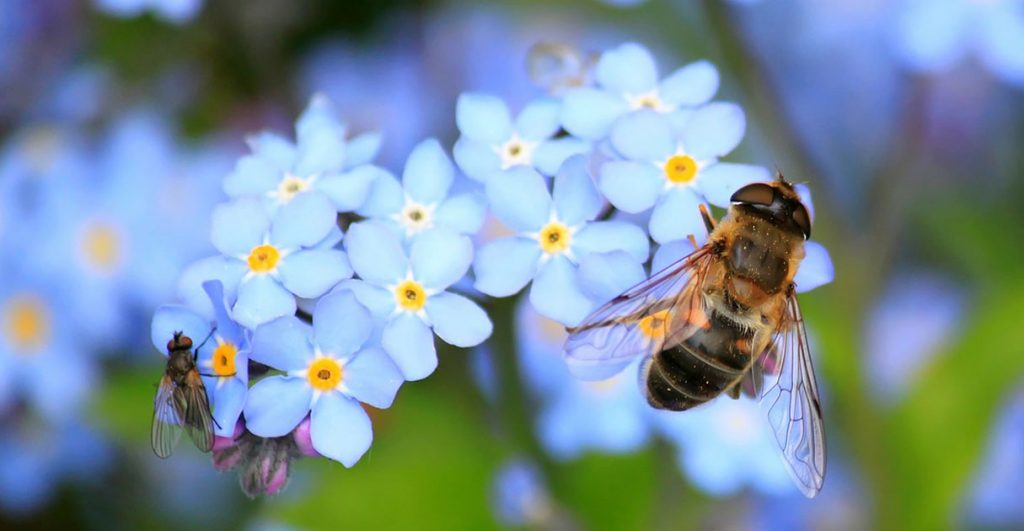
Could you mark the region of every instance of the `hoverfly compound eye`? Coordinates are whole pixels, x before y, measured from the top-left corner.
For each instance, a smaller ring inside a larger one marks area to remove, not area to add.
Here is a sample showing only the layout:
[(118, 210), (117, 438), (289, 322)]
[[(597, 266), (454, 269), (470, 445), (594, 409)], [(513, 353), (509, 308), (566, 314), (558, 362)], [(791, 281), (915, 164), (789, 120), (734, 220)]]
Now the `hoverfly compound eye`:
[(732, 204), (742, 204), (766, 206), (770, 206), (775, 201), (775, 189), (770, 185), (763, 183), (755, 183), (743, 187), (736, 191), (732, 196), (730, 200)]
[(168, 352), (173, 351), (176, 345), (176, 339), (171, 339), (173, 340), (169, 340), (166, 347)]
[(181, 348), (192, 349), (193, 343), (190, 337), (182, 335), (178, 340), (178, 344)]
[(811, 231), (811, 225), (810, 218), (804, 204), (798, 204), (792, 215), (793, 220), (802, 232), (805, 239), (809, 239)]

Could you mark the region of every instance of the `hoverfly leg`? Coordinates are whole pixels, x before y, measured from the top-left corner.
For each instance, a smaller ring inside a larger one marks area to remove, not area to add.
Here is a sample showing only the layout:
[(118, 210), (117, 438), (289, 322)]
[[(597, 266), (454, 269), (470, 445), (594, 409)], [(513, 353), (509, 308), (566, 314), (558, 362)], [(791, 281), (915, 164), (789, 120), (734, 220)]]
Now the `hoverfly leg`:
[[(710, 214), (706, 205), (700, 204), (698, 207), (707, 230), (709, 234), (714, 231), (716, 225), (715, 221)], [(696, 247), (695, 243), (694, 245), (695, 249)]]
[(216, 326), (213, 326), (211, 330), (206, 337), (193, 351), (193, 359), (197, 361), (199, 351), (205, 344), (213, 335), (216, 331)]

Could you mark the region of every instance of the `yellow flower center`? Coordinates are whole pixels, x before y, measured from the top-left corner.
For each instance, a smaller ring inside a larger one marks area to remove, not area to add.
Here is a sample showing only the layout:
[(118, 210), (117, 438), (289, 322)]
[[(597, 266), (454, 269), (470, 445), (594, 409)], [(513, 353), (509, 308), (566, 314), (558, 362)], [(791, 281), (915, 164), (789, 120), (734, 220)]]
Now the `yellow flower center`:
[(658, 339), (662, 338), (667, 334), (668, 328), (669, 310), (662, 310), (651, 315), (644, 317), (638, 324), (640, 332), (649, 339)]
[(278, 197), (281, 202), (288, 202), (295, 196), (308, 188), (308, 183), (305, 179), (292, 175), (288, 175), (280, 182), (277, 193)]
[(237, 348), (232, 342), (222, 342), (216, 348), (213, 353), (213, 369), (215, 374), (222, 377), (232, 376), (236, 374), (236, 362)]
[(251, 271), (258, 273), (265, 273), (275, 269), (280, 259), (280, 253), (273, 245), (265, 244), (253, 248), (248, 257), (248, 264)]
[(533, 152), (536, 146), (535, 143), (526, 141), (516, 136), (515, 136), (497, 149), (498, 153), (501, 158), (501, 165), (502, 169), (507, 169), (519, 165), (527, 165), (531, 163), (533, 158)]
[(571, 241), (571, 234), (569, 228), (563, 224), (558, 222), (552, 222), (541, 229), (538, 238), (541, 247), (544, 252), (550, 254), (555, 254), (563, 252), (569, 248)]
[(412, 202), (408, 202), (399, 216), (399, 220), (405, 228), (408, 234), (412, 234), (420, 232), (429, 228), (432, 226), (432, 215), (431, 217), (432, 208)]
[(83, 231), (79, 242), (81, 254), (88, 267), (101, 274), (111, 274), (116, 272), (122, 262), (123, 255), (122, 248), (122, 240), (119, 233), (112, 225), (102, 222), (91, 222)]
[(318, 391), (329, 391), (335, 389), (343, 379), (343, 370), (336, 360), (325, 357), (314, 360), (309, 366), (307, 370), (307, 378), (311, 386)]
[(4, 314), (4, 332), (16, 352), (25, 352), (35, 350), (41, 347), (46, 343), (50, 330), (50, 316), (44, 301), (34, 295), (27, 294), (13, 296), (7, 303)]
[(664, 168), (666, 179), (671, 182), (677, 184), (687, 184), (694, 180), (699, 168), (697, 163), (692, 157), (685, 155), (675, 155), (666, 162)]
[(417, 282), (413, 280), (406, 280), (398, 285), (395, 289), (395, 295), (399, 306), (403, 309), (409, 311), (419, 311), (425, 304), (427, 299), (427, 295), (423, 287)]
[(664, 103), (659, 96), (656, 91), (653, 90), (647, 93), (637, 95), (629, 98), (629, 104), (632, 110), (649, 109), (659, 112), (667, 112), (673, 109)]

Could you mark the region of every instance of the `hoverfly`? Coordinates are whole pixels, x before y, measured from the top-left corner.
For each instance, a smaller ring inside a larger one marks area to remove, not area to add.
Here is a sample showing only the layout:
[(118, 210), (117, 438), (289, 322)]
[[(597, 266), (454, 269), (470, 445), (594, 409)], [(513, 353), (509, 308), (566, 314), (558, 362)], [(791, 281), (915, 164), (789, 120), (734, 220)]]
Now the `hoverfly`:
[(167, 344), (167, 349), (169, 356), (165, 373), (161, 379), (154, 403), (154, 412), (151, 431), (151, 441), (154, 452), (159, 458), (168, 458), (177, 444), (182, 430), (187, 432), (195, 445), (203, 452), (208, 452), (212, 449), (214, 440), (213, 423), (207, 393), (196, 364), (198, 347), (194, 352), (192, 339), (177, 330)]
[(641, 354), (646, 356), (641, 365), (641, 386), (651, 407), (681, 412), (704, 403), (723, 393), (737, 399), (742, 390), (759, 398), (789, 471), (805, 495), (813, 498), (822, 488), (826, 463), (822, 413), (803, 320), (796, 297), (794, 276), (804, 255), (804, 241), (810, 236), (811, 219), (793, 186), (779, 174), (774, 182), (749, 184), (733, 193), (728, 214), (717, 224), (702, 204), (701, 213), (710, 234), (705, 245), (605, 304), (570, 331), (564, 350), (571, 369), (581, 378), (604, 379), (619, 371)]

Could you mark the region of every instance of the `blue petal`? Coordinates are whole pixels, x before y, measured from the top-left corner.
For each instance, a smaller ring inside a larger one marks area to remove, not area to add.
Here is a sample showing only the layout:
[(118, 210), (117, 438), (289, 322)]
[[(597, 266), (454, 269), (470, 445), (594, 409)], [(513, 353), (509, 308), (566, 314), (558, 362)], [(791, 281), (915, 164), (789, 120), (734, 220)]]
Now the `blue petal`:
[(36, 377), (25, 390), (31, 403), (45, 418), (43, 420), (51, 422), (65, 422), (83, 412), (79, 405), (87, 403), (89, 395), (99, 386), (96, 361), (79, 354), (68, 352), (71, 348), (64, 345), (57, 345), (57, 350), (45, 353), (38, 353), (28, 359), (25, 368), (25, 374)]
[(628, 222), (614, 221), (591, 222), (572, 237), (572, 249), (577, 256), (581, 257), (587, 254), (596, 252), (601, 253), (619, 250), (627, 252), (639, 263), (646, 262), (649, 256), (649, 243), (646, 233), (639, 227)]
[(438, 361), (431, 330), (421, 319), (413, 314), (402, 312), (385, 325), (382, 338), (382, 346), (401, 371), (405, 379), (410, 381), (419, 380), (427, 377), (436, 369)]
[(438, 141), (434, 137), (421, 142), (414, 148), (407, 161), (402, 179), (405, 191), (414, 201), (425, 204), (434, 204), (445, 198), (454, 178), (454, 167)]
[(456, 346), (466, 348), (478, 345), (490, 337), (493, 330), (493, 325), (483, 309), (474, 302), (462, 296), (452, 293), (444, 292), (429, 297), (425, 309), (435, 333), (447, 343)]
[(362, 207), (367, 200), (375, 180), (382, 174), (388, 175), (386, 171), (371, 165), (365, 165), (354, 168), (350, 171), (341, 173), (332, 173), (321, 177), (315, 184), (315, 189), (325, 194), (331, 201), (337, 211), (342, 212), (354, 211)]
[(454, 146), (453, 151), (454, 158), (460, 169), (470, 178), (484, 183), (490, 175), (501, 168), (501, 160), (498, 154), (491, 146), (464, 136), (458, 139)]
[(404, 190), (398, 180), (387, 171), (375, 166), (365, 166), (352, 170), (375, 174), (375, 176), (367, 198), (358, 210), (359, 214), (366, 217), (388, 217), (401, 211), (404, 205)]
[(314, 136), (319, 128), (327, 126), (342, 126), (337, 119), (337, 111), (335, 106), (331, 100), (323, 93), (318, 92), (312, 95), (307, 105), (298, 119), (295, 124), (297, 140), (301, 143)]
[(707, 231), (699, 211), (700, 200), (691, 187), (675, 187), (666, 192), (654, 209), (649, 225), (651, 238), (660, 243), (685, 238), (690, 235), (694, 235), (699, 241), (706, 237)]
[(224, 190), (227, 195), (233, 197), (242, 195), (263, 194), (276, 188), (283, 175), (281, 171), (271, 162), (261, 157), (253, 155), (247, 155), (239, 159), (233, 171), (226, 176), (223, 183)]
[(512, 237), (491, 242), (480, 249), (474, 263), (475, 285), (476, 289), (489, 295), (501, 297), (513, 295), (522, 289), (535, 275), (541, 254), (541, 250), (537, 241), (518, 237)]
[(250, 359), (283, 371), (292, 371), (306, 368), (313, 357), (314, 351), (310, 339), (311, 330), (309, 326), (293, 316), (284, 316), (256, 328), (252, 341), (253, 348)]
[(959, 61), (967, 51), (969, 42), (972, 36), (971, 25), (972, 16), (967, 11), (969, 4), (961, 1), (945, 2), (929, 0), (911, 3), (897, 20), (898, 50), (911, 68), (918, 70), (935, 71), (947, 68)]
[(622, 97), (604, 91), (591, 88), (581, 88), (568, 91), (563, 98), (562, 123), (566, 130), (574, 136), (589, 140), (597, 140), (606, 136), (616, 119), (628, 111), (628, 105)]
[(293, 143), (281, 136), (271, 132), (264, 131), (247, 137), (246, 141), (253, 153), (272, 162), (280, 172), (291, 171), (297, 154)]
[(771, 175), (765, 167), (752, 165), (720, 162), (701, 169), (698, 175), (697, 185), (706, 200), (715, 206), (728, 207), (733, 194), (742, 187), (755, 182), (767, 182), (771, 180)]
[(409, 259), (413, 272), (413, 277), (427, 289), (444, 289), (453, 284), (463, 277), (471, 265), (473, 258), (473, 246), (469, 238), (445, 228), (434, 228), (419, 235), (411, 246)]
[(589, 298), (599, 303), (610, 300), (635, 285), (645, 280), (646, 276), (642, 263), (637, 261), (635, 257), (623, 251), (614, 251), (605, 253), (592, 253), (585, 256), (580, 260), (578, 278), (582, 290)]
[(253, 329), (257, 326), (279, 317), (294, 314), (296, 307), (296, 302), (294, 296), (272, 277), (265, 275), (259, 275), (241, 283), (238, 289), (238, 298), (233, 308), (233, 313), (237, 322), (248, 328)]
[(981, 33), (978, 52), (982, 62), (1001, 79), (1019, 86), (1024, 84), (1024, 13), (1020, 3), (1004, 2), (994, 7), (985, 19), (984, 29)]
[(346, 152), (345, 169), (354, 168), (361, 165), (367, 164), (376, 157), (380, 149), (382, 141), (382, 136), (380, 132), (372, 131), (360, 134), (350, 139), (346, 147)]
[(559, 123), (561, 106), (558, 100), (544, 97), (531, 102), (522, 110), (516, 119), (515, 124), (516, 131), (523, 139), (531, 141), (538, 141), (553, 137), (560, 127)]
[(615, 92), (631, 95), (641, 94), (652, 90), (658, 82), (657, 68), (653, 58), (647, 49), (635, 43), (626, 43), (603, 53), (596, 67), (596, 77), (601, 86)]
[(659, 96), (665, 103), (676, 106), (696, 106), (707, 102), (714, 96), (719, 86), (719, 74), (714, 65), (707, 61), (698, 61), (689, 64), (677, 70), (662, 80), (659, 86)]
[(657, 273), (681, 259), (693, 253), (695, 249), (688, 239), (680, 239), (667, 242), (661, 245), (655, 253), (652, 263), (651, 269), (652, 275)]
[(442, 202), (434, 213), (434, 221), (436, 225), (450, 228), (460, 233), (469, 235), (476, 234), (482, 227), (486, 213), (486, 202), (482, 196), (474, 191), (456, 195)]
[(618, 121), (611, 130), (611, 142), (614, 148), (625, 158), (639, 161), (649, 161), (660, 163), (666, 160), (675, 152), (677, 142), (669, 119), (663, 115), (648, 109), (643, 109), (628, 114)]
[(271, 229), (270, 242), (281, 249), (295, 249), (301, 247), (310, 247), (320, 242), (337, 222), (336, 211), (334, 206), (325, 194), (314, 191), (297, 194), (293, 199), (279, 209), (276, 214)]
[(270, 217), (259, 199), (251, 197), (243, 197), (229, 203), (217, 205), (213, 210), (212, 217), (211, 239), (215, 248), (222, 253), (229, 256), (248, 255), (253, 248), (263, 243), (263, 239), (270, 227)]
[(404, 279), (409, 266), (405, 253), (397, 236), (384, 225), (370, 221), (365, 221), (351, 225), (345, 240), (350, 262), (356, 273), (363, 279), (375, 284), (386, 285), (394, 284)]
[(289, 255), (282, 259), (278, 269), (281, 281), (285, 288), (300, 297), (309, 299), (321, 296), (342, 280), (352, 277), (353, 272), (345, 253), (339, 250), (304, 250)]
[(456, 109), (456, 120), (458, 128), (463, 135), (474, 140), (487, 144), (497, 144), (504, 143), (512, 134), (511, 118), (507, 107), (502, 100), (494, 96), (476, 93), (463, 93), (458, 97)]
[(392, 314), (396, 306), (396, 302), (394, 293), (384, 288), (359, 280), (352, 279), (341, 282), (331, 293), (348, 292), (353, 293), (361, 304), (370, 310), (371, 314), (377, 319), (384, 319)]
[(373, 438), (371, 421), (358, 402), (336, 392), (323, 394), (312, 409), (310, 431), (313, 446), (318, 453), (341, 463), (348, 468), (354, 466), (370, 447)]
[(601, 166), (599, 184), (602, 192), (615, 207), (627, 213), (638, 213), (649, 209), (655, 205), (664, 187), (665, 182), (662, 172), (652, 165), (629, 161), (609, 161)]
[(570, 226), (574, 226), (586, 221), (594, 219), (603, 208), (603, 200), (596, 188), (588, 170), (587, 159), (582, 156), (577, 156), (565, 161), (554, 180), (553, 201), (559, 220)]
[(201, 259), (187, 266), (179, 278), (177, 291), (180, 298), (190, 307), (199, 313), (212, 319), (215, 313), (208, 296), (202, 288), (203, 283), (212, 280), (220, 281), (224, 285), (225, 294), (228, 299), (235, 298), (239, 281), (248, 270), (247, 266), (242, 261), (221, 256), (214, 256)]
[(543, 177), (531, 168), (519, 166), (493, 175), (486, 183), (486, 194), (496, 217), (511, 228), (521, 232), (537, 232), (549, 219), (551, 208), (551, 198)]
[(218, 386), (215, 384), (212, 390), (213, 398), (213, 417), (216, 422), (214, 428), (217, 435), (224, 437), (229, 437), (233, 434), (236, 423), (246, 401), (248, 387), (246, 383), (234, 377), (225, 378), (223, 383)]
[(576, 326), (592, 311), (594, 304), (582, 291), (579, 285), (576, 268), (563, 256), (559, 255), (553, 257), (541, 267), (530, 289), (529, 300), (539, 313), (568, 326)]
[(384, 350), (376, 347), (372, 347), (359, 352), (349, 361), (344, 366), (344, 378), (343, 385), (346, 392), (362, 402), (377, 408), (386, 408), (390, 407), (401, 384), (405, 381), (401, 372)]
[(167, 344), (172, 339), (175, 332), (182, 332), (192, 340), (196, 346), (207, 337), (212, 328), (210, 322), (186, 307), (178, 305), (161, 305), (154, 314), (151, 326), (151, 339), (154, 346), (161, 354), (167, 355)]
[(746, 123), (743, 110), (736, 104), (720, 102), (714, 102), (701, 107), (693, 112), (686, 124), (683, 136), (683, 143), (687, 152), (699, 160), (709, 159), (722, 156), (732, 151), (742, 139), (745, 132)]
[(822, 245), (815, 242), (805, 242), (804, 247), (806, 255), (800, 264), (794, 279), (797, 286), (797, 292), (802, 293), (831, 282), (834, 278), (834, 267), (828, 251)]
[(559, 169), (566, 159), (574, 155), (587, 153), (591, 147), (590, 142), (572, 137), (564, 137), (544, 141), (538, 146), (533, 156), (533, 163), (539, 172), (545, 175), (554, 175)]
[(210, 280), (202, 283), (203, 289), (208, 296), (214, 312), (214, 321), (216, 324), (217, 336), (228, 340), (240, 346), (245, 339), (242, 330), (229, 314), (230, 300), (226, 296), (222, 282), (215, 280)]
[(327, 99), (314, 96), (313, 100), (297, 124), (298, 151), (294, 168), (294, 174), (304, 177), (316, 174), (342, 170), (345, 159), (345, 128), (334, 118), (332, 105), (328, 103), (321, 105)]
[(312, 389), (303, 378), (287, 378), (279, 375), (266, 377), (258, 382), (250, 389), (243, 409), (245, 417), (247, 430), (261, 437), (279, 437), (290, 433), (308, 413), (313, 395)]
[(342, 240), (344, 236), (339, 226), (335, 225), (322, 240), (309, 249), (324, 250), (330, 250), (335, 248)]
[(369, 338), (374, 325), (370, 311), (363, 305), (359, 303), (355, 295), (351, 291), (334, 292), (324, 297), (317, 303), (313, 318), (315, 342), (323, 352), (344, 360), (358, 351)]

